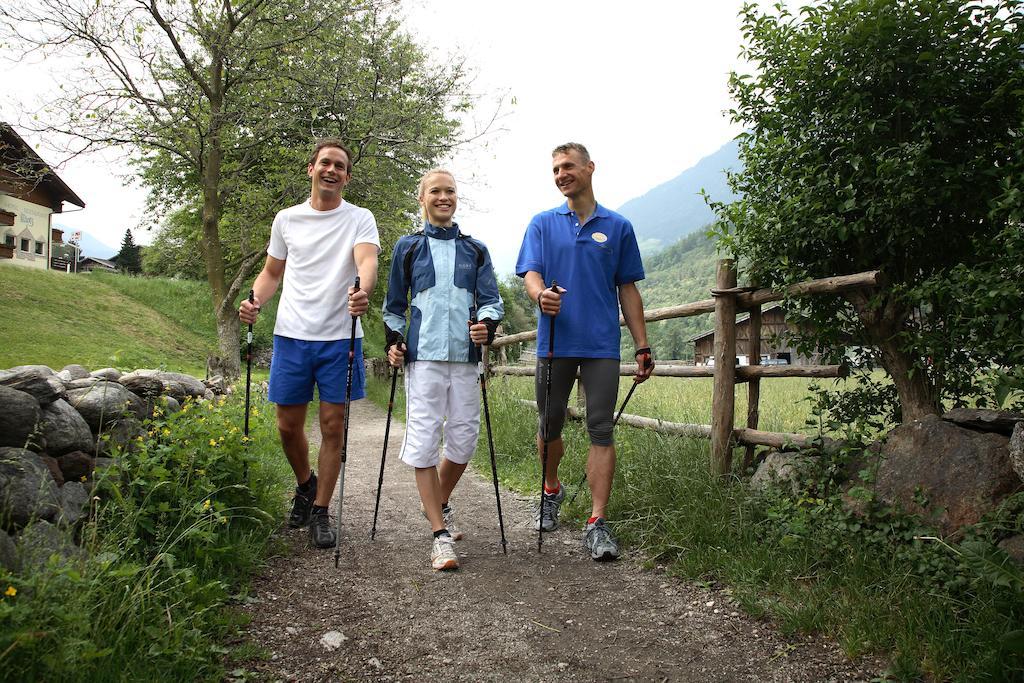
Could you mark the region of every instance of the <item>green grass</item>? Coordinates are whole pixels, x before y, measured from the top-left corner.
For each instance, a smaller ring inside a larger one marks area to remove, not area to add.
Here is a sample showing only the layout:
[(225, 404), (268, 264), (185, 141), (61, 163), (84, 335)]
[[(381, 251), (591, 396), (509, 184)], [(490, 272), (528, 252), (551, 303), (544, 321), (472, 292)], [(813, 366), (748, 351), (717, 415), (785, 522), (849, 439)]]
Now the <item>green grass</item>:
[[(5, 294), (0, 310), (0, 327), (4, 334), (4, 342), (0, 349), (0, 368), (28, 364), (43, 364), (58, 369), (68, 364), (77, 363), (92, 369), (110, 366), (126, 369), (163, 367), (204, 376), (207, 355), (215, 348), (215, 338), (206, 334), (201, 326), (192, 325), (199, 318), (194, 311), (178, 320), (125, 294), (113, 285), (120, 280), (143, 280), (137, 278), (69, 274), (0, 265), (0, 288)], [(191, 284), (166, 280), (153, 285), (163, 292), (160, 298), (169, 304), (181, 300), (181, 291), (191, 291)]]
[[(618, 459), (609, 517), (628, 549), (684, 578), (724, 585), (750, 614), (771, 619), (786, 633), (823, 633), (835, 640), (850, 658), (873, 652), (889, 659), (891, 677), (901, 680), (1019, 680), (1024, 674), (1024, 661), (1016, 643), (1024, 620), (1024, 593), (964, 561), (939, 544), (914, 539), (929, 532), (910, 519), (885, 513), (862, 520), (844, 511), (838, 492), (812, 492), (797, 498), (779, 495), (754, 496), (738, 474), (722, 480), (709, 473), (709, 441), (671, 437), (620, 426), (616, 433)], [(540, 474), (535, 445), (536, 411), (516, 401), (534, 396), (531, 378), (493, 378), (488, 387), (501, 483), (519, 492), (535, 496)], [(708, 423), (710, 419), (711, 380), (655, 378), (637, 389), (627, 412), (679, 422)], [(811, 415), (807, 379), (783, 379), (762, 381), (761, 429), (815, 433), (804, 425)], [(583, 474), (588, 438), (580, 422), (569, 421), (563, 433), (566, 451), (560, 474), (572, 493)], [(590, 511), (587, 491), (563, 509), (563, 522), (580, 527)], [(484, 430), (473, 463), (479, 471), (490, 474)], [(371, 379), (368, 396), (386, 406), (388, 382)], [(1024, 496), (1008, 505), (1000, 523), (1020, 517)], [(737, 388), (737, 424), (745, 421), (745, 386)], [(396, 416), (403, 416), (401, 389), (396, 398)], [(624, 378), (620, 390), (620, 401), (632, 380)]]

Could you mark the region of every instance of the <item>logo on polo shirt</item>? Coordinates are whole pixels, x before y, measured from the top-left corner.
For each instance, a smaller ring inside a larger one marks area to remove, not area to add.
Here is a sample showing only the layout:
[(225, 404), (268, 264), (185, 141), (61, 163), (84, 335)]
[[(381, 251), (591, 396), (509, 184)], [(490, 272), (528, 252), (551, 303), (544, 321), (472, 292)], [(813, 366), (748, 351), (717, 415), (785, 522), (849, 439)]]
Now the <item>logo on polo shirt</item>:
[(603, 233), (599, 232), (595, 232), (592, 234), (592, 238), (595, 242), (603, 244), (608, 240), (608, 236)]

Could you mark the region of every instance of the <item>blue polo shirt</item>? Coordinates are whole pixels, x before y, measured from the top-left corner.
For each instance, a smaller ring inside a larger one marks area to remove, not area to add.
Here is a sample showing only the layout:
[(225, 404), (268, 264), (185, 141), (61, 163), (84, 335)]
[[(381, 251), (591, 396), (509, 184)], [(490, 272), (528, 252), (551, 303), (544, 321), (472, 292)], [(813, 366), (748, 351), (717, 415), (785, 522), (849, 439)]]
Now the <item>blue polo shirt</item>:
[[(563, 294), (561, 310), (555, 319), (555, 357), (619, 358), (620, 331), (617, 286), (645, 279), (645, 275), (632, 225), (625, 217), (598, 204), (589, 220), (581, 226), (575, 213), (565, 203), (560, 207), (537, 214), (527, 228), (516, 265), (516, 274), (523, 278), (529, 270), (539, 273), (548, 286), (554, 280), (567, 291)], [(538, 357), (545, 357), (548, 351), (549, 319), (541, 315), (538, 327)]]

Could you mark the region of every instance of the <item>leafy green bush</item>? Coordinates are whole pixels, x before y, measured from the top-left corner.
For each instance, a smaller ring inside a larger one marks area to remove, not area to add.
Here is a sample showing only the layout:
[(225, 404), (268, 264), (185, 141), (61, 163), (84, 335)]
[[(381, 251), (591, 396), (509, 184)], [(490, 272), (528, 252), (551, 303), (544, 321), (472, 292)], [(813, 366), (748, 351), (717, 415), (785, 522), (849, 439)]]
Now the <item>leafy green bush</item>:
[(286, 465), (277, 452), (271, 411), (256, 406), (252, 411), (250, 442), (243, 439), (241, 400), (187, 403), (177, 415), (156, 414), (147, 422), (148, 434), (97, 478), (92, 516), (81, 532), (88, 559), (61, 563), (55, 556), (45, 568), (16, 575), (0, 572), (0, 591), (7, 589), (0, 604), (0, 663), (6, 680), (217, 680), (220, 676), (220, 658), (226, 650), (217, 643), (232, 625), (232, 617), (222, 608), (256, 567), (282, 511), (284, 496), (281, 468)]

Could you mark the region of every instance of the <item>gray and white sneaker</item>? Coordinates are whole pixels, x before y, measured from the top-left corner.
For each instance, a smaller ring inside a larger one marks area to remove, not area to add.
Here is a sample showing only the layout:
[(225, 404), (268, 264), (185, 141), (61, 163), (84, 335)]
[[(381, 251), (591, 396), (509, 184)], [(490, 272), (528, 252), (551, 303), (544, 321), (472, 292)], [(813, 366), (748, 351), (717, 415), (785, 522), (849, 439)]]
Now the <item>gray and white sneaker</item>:
[[(454, 512), (452, 506), (450, 505), (446, 508), (442, 508), (442, 514), (445, 526), (454, 540), (459, 541), (464, 538), (464, 533), (458, 529), (457, 525), (454, 519)], [(421, 512), (426, 519), (427, 517), (426, 511), (421, 503)]]
[(590, 553), (593, 560), (598, 561), (611, 561), (619, 558), (619, 547), (606, 524), (604, 518), (598, 518), (595, 522), (587, 525), (584, 540), (584, 546)]
[(541, 503), (534, 515), (534, 529), (549, 532), (556, 530), (559, 525), (559, 516), (560, 506), (564, 499), (566, 494), (564, 485), (560, 485), (559, 490), (556, 494), (543, 493)]

